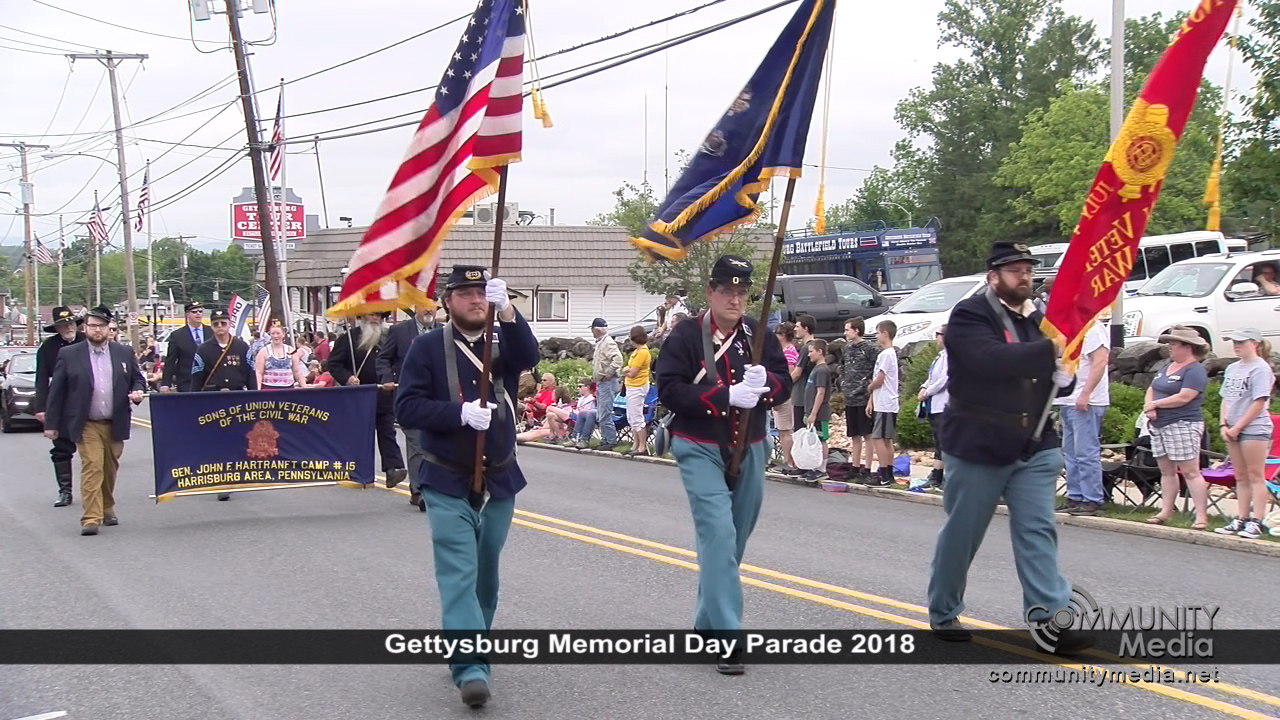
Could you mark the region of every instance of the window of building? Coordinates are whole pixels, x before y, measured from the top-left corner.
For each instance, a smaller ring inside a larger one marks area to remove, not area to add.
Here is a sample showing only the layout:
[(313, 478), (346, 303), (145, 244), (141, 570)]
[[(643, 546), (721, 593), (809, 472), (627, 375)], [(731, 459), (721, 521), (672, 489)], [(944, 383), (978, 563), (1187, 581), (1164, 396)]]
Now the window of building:
[(536, 296), (535, 309), (537, 322), (568, 322), (568, 290), (539, 290)]

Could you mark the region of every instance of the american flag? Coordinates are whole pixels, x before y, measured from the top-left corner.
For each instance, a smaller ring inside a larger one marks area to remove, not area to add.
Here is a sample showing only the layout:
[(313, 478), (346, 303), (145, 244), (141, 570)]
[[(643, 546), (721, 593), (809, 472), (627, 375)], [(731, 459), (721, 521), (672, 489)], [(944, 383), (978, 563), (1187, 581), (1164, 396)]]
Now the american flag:
[(264, 288), (259, 286), (257, 290), (255, 306), (255, 316), (259, 331), (265, 333), (270, 327), (270, 299), (269, 292)]
[(135, 230), (142, 232), (144, 225), (144, 217), (149, 205), (149, 165), (148, 165), (140, 191), (136, 208), (136, 217)]
[(498, 168), (519, 160), (522, 146), (521, 120), (525, 33), (525, 21), (522, 0), (480, 0), (437, 88), (435, 99), (413, 137), (407, 156), (397, 171), (371, 225), (352, 258), (339, 302), (327, 312), (333, 316), (348, 316), (395, 309), (413, 303), (432, 303), (442, 242), (458, 218), (478, 200), (495, 192), (499, 184)]
[(39, 264), (48, 265), (56, 264), (56, 260), (36, 237), (34, 241), (33, 259)]
[(271, 148), (269, 163), (269, 179), (273, 182), (279, 177), (282, 167), (285, 149), (284, 140), (282, 111), (283, 107), (283, 87), (280, 94), (272, 137), (270, 142)]
[(108, 231), (96, 198), (95, 199), (95, 207), (92, 215), (86, 226), (95, 245), (99, 247), (106, 244), (108, 239)]

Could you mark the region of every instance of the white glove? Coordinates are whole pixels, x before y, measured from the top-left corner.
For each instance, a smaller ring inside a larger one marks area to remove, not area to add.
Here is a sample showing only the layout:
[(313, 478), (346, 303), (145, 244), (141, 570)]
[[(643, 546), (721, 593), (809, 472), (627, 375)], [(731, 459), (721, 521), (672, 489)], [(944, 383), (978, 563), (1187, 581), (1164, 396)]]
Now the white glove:
[(510, 304), (509, 297), (507, 291), (507, 286), (504, 280), (494, 278), (487, 281), (485, 293), (487, 300), (494, 305), (495, 309), (500, 312), (505, 310)]
[(729, 402), (731, 406), (737, 407), (743, 409), (750, 409), (755, 407), (759, 400), (760, 396), (767, 393), (768, 389), (763, 387), (757, 388), (748, 387), (745, 383), (738, 383), (729, 386)]
[(1064, 388), (1070, 385), (1075, 378), (1074, 374), (1067, 373), (1059, 362), (1053, 376), (1053, 382), (1057, 388)]
[(463, 403), (461, 410), (461, 418), (462, 424), (467, 425), (478, 431), (486, 431), (490, 426), (492, 414), (492, 408), (488, 407), (480, 407), (479, 400)]
[(766, 372), (762, 365), (747, 365), (743, 375), (742, 384), (750, 388), (757, 389), (766, 387)]

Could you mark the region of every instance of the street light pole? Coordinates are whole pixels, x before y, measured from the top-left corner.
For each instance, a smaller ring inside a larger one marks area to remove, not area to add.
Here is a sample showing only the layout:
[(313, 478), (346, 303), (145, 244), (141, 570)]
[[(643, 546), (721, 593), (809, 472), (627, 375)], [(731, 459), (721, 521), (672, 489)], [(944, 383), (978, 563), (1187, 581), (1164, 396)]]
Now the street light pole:
[(908, 222), (907, 227), (912, 227), (912, 217), (911, 212), (901, 205), (895, 202), (887, 201), (881, 201), (882, 204), (887, 205), (893, 206), (903, 211), (907, 216)]
[[(1111, 72), (1110, 77), (1110, 141), (1114, 143), (1122, 126), (1124, 117), (1124, 33), (1125, 11), (1124, 0), (1112, 0)], [(1123, 307), (1124, 291), (1121, 289), (1112, 308), (1111, 331), (1111, 347), (1124, 347), (1125, 333), (1123, 318)]]

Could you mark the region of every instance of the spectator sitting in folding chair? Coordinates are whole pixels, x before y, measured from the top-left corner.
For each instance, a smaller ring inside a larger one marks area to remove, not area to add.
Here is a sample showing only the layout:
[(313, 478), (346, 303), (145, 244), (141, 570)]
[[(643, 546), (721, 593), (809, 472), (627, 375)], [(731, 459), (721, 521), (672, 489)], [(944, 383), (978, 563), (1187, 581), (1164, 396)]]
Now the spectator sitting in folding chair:
[(537, 394), (525, 401), (523, 422), (531, 427), (539, 425), (546, 417), (547, 409), (555, 404), (555, 395), (557, 387), (556, 380), (553, 374), (544, 372)]
[(590, 439), (597, 423), (596, 400), (596, 386), (589, 380), (584, 380), (578, 385), (579, 397), (575, 404), (567, 423), (570, 427), (569, 438), (562, 444), (580, 449), (587, 449)]

